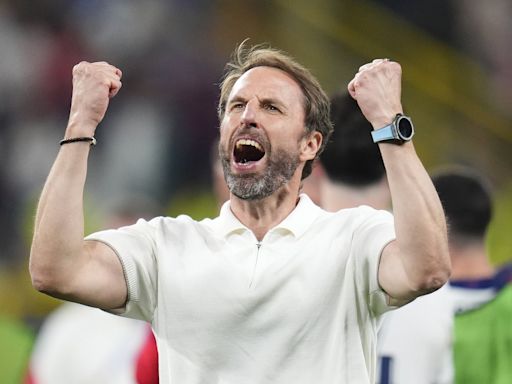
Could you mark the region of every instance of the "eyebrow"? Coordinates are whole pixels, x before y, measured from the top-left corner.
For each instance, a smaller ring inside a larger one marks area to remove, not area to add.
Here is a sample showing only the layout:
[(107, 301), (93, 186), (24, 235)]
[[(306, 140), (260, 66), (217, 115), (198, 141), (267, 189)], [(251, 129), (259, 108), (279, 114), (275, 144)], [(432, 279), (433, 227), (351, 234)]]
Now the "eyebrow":
[(227, 101), (227, 105), (230, 105), (237, 102), (246, 102), (246, 99), (241, 96), (236, 96), (231, 99)]
[[(272, 104), (277, 106), (284, 111), (288, 110), (287, 106), (277, 99), (269, 97), (266, 97), (261, 99), (257, 98), (260, 106), (263, 105)], [(235, 96), (230, 100), (229, 100), (227, 104), (228, 106), (233, 104), (234, 103), (241, 102), (246, 103), (247, 99), (241, 96)]]

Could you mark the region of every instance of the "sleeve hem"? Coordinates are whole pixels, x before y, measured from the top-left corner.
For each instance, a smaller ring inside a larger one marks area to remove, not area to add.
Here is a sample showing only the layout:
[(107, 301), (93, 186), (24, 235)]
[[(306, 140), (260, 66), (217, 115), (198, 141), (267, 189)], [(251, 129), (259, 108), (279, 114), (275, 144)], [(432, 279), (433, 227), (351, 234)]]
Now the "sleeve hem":
[(130, 259), (126, 259), (122, 257), (115, 247), (109, 242), (99, 238), (90, 237), (86, 237), (84, 241), (96, 241), (104, 244), (110, 248), (115, 253), (121, 264), (124, 277), (127, 289), (127, 298), (125, 303), (123, 307), (122, 307), (107, 311), (116, 314), (122, 314), (126, 312), (129, 302), (133, 301), (137, 301), (137, 297), (133, 281), (135, 280), (136, 268), (134, 264)]

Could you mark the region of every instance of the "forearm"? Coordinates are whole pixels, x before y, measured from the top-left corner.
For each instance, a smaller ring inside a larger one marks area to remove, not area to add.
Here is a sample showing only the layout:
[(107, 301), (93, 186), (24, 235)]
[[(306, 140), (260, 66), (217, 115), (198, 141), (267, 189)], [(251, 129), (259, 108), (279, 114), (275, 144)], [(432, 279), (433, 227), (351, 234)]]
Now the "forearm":
[[(121, 264), (113, 250), (102, 242), (84, 241), (84, 224), (83, 197), (87, 171), (87, 162), (91, 146), (89, 141), (79, 141), (65, 144), (61, 148), (43, 189), (37, 210), (30, 259), (30, 271), (33, 285), (37, 289), (53, 296), (97, 307), (111, 309), (123, 307), (127, 297), (127, 289)], [(102, 120), (108, 107), (110, 98), (114, 97), (121, 87), (121, 70), (105, 62), (88, 63), (82, 62), (73, 67), (73, 90), (69, 121), (65, 135), (66, 139), (94, 136), (97, 126)]]
[[(438, 288), (447, 281), (450, 273), (450, 263), (448, 250), (446, 224), (442, 206), (429, 176), (415, 152), (412, 142), (398, 144), (390, 142), (379, 142), (379, 146), (385, 166), (391, 195), (395, 221), (396, 241), (389, 243), (382, 252), (379, 265), (378, 279), (381, 287), (392, 297), (401, 303)], [(376, 130), (389, 125), (398, 113), (403, 113), (401, 101), (401, 66), (396, 62), (385, 59), (377, 59), (362, 66), (348, 85), (348, 89), (353, 98), (357, 100), (363, 114)]]
[(400, 145), (385, 143), (379, 144), (385, 165), (392, 198), (393, 211), (395, 219), (396, 243), (399, 258), (412, 291), (424, 293), (440, 287), (448, 279), (450, 271), (450, 263), (447, 242), (447, 235), (446, 224), (442, 206), (429, 176), (417, 155), (411, 141)]
[(86, 141), (62, 146), (60, 150), (43, 189), (37, 211), (30, 260), (30, 270), (34, 286), (42, 291), (52, 291), (58, 286), (64, 290), (68, 279), (72, 278), (73, 274), (86, 256), (83, 247), (84, 229), (83, 194), (87, 169), (87, 162), (90, 146)]

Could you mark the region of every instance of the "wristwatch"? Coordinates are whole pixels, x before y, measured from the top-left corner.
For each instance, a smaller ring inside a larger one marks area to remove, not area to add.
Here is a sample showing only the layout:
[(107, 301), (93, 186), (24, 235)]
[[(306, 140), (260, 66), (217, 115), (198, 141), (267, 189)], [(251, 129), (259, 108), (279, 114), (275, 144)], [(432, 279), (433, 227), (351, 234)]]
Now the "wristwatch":
[(407, 141), (410, 141), (414, 135), (414, 126), (410, 117), (404, 115), (399, 113), (395, 117), (391, 123), (381, 128), (375, 130), (371, 132), (374, 143), (383, 142), (383, 141), (401, 144)]

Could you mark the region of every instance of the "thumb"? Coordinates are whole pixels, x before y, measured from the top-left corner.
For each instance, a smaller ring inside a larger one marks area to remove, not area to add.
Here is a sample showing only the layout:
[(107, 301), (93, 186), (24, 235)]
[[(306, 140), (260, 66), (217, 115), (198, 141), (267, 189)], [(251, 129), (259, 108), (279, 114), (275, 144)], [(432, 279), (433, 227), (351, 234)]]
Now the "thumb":
[(355, 81), (355, 80), (355, 78), (348, 83), (347, 89), (350, 95), (353, 99), (356, 99)]
[(122, 85), (121, 81), (117, 80), (113, 80), (111, 83), (109, 90), (109, 98), (112, 98), (116, 96), (120, 89), (121, 89)]

